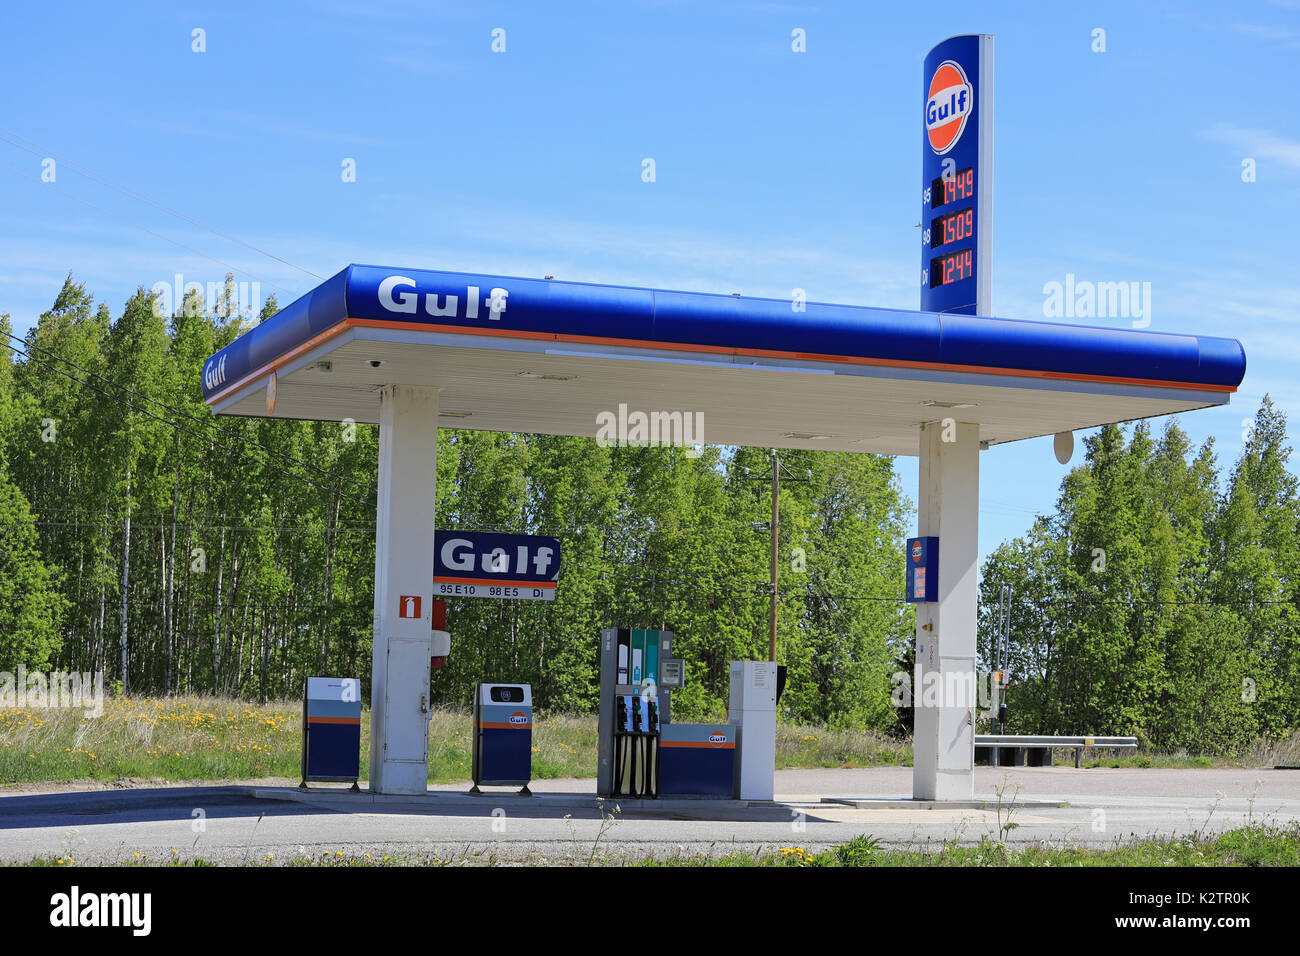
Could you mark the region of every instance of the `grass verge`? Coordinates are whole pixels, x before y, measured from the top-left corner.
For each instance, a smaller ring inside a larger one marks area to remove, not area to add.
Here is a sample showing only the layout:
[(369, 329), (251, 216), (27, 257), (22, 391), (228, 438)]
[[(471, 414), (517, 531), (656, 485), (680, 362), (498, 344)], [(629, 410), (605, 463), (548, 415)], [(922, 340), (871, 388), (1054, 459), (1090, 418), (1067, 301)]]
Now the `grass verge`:
[[(260, 854), (237, 865), (309, 867), (432, 866), (488, 866), (501, 864), (691, 867), (1189, 867), (1213, 866), (1248, 867), (1300, 867), (1300, 824), (1281, 826), (1254, 824), (1217, 834), (1148, 838), (1106, 847), (1035, 844), (1016, 846), (986, 838), (973, 845), (886, 848), (869, 835), (861, 835), (844, 844), (822, 849), (799, 846), (781, 847), (760, 852), (711, 855), (630, 856), (623, 854), (589, 852), (585, 844), (562, 856), (504, 856), (495, 850), (467, 851), (441, 856), (430, 853), (360, 853), (338, 850), (281, 859), (272, 854)], [(173, 849), (157, 858), (138, 853), (120, 863), (127, 866), (218, 866), (200, 855), (187, 855)], [(70, 857), (39, 857), (25, 864), (31, 866), (76, 866), (78, 861)]]
[[(299, 776), (301, 755), (301, 704), (297, 701), (262, 704), (209, 697), (120, 698), (105, 700), (103, 715), (87, 720), (80, 710), (21, 708), (0, 709), (0, 785), (134, 779), (193, 780), (232, 780)], [(833, 730), (814, 726), (783, 724), (778, 726), (776, 765), (778, 769), (911, 766), (911, 742), (866, 731)], [(597, 760), (597, 729), (595, 716), (551, 715), (534, 721), (533, 778), (594, 777)], [(1084, 767), (1194, 767), (1269, 766), (1298, 759), (1299, 733), (1286, 742), (1260, 745), (1238, 757), (1211, 758), (1181, 753), (1085, 753)], [(467, 711), (435, 709), (430, 722), (429, 775), (430, 782), (465, 781), (471, 774), (471, 720)], [(361, 779), (368, 777), (369, 710), (362, 715)], [(1072, 750), (1057, 753), (1059, 763), (1073, 763)]]

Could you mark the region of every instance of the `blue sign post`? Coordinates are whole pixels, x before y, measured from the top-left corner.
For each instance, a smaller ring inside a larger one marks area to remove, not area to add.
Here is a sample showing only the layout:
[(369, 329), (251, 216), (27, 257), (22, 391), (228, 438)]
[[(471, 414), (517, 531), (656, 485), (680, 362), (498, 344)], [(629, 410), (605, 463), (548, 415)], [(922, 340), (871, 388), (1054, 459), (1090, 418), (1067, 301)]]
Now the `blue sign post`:
[(925, 59), (923, 75), (923, 165), (921, 225), (922, 241), (920, 309), (925, 311), (987, 316), (991, 314), (992, 145), (993, 141), (993, 37), (986, 35), (965, 35), (949, 38), (933, 48)]
[(926, 603), (938, 601), (938, 556), (939, 538), (935, 536), (924, 536), (907, 539), (906, 592), (905, 597), (906, 603)]

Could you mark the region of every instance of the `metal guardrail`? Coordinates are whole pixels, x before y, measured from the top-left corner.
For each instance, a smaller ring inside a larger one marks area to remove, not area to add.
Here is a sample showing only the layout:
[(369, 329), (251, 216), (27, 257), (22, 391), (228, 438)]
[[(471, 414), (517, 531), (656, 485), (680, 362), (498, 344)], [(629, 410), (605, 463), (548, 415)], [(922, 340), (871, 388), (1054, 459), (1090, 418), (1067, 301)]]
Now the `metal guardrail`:
[(1136, 737), (1068, 736), (1046, 735), (975, 735), (975, 746), (1064, 747), (1103, 747), (1136, 748), (1138, 742)]
[(997, 766), (998, 751), (1005, 748), (1012, 749), (1043, 749), (1062, 748), (1075, 750), (1075, 766), (1080, 768), (1082, 751), (1086, 748), (1112, 748), (1135, 749), (1138, 743), (1136, 737), (1070, 736), (1042, 735), (975, 735), (974, 744), (976, 748), (989, 748), (994, 750), (994, 762)]

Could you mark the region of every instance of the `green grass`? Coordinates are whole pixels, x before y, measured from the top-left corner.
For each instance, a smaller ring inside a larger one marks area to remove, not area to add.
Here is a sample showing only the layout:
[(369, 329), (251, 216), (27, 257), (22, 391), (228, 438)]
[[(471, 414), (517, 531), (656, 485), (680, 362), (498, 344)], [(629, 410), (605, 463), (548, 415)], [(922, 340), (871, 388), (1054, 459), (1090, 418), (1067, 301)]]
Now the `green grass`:
[[(1195, 756), (1184, 753), (1170, 754), (1135, 753), (1131, 751), (1085, 751), (1081, 764), (1082, 768), (1104, 767), (1117, 769), (1136, 768), (1140, 769), (1155, 768), (1188, 769), (1240, 766), (1241, 762), (1223, 758), (1217, 759), (1207, 756)], [(1073, 765), (1074, 750), (1056, 753), (1057, 764)]]
[(178, 780), (245, 779), (273, 776), (297, 776), (300, 764), (301, 712), (285, 704), (261, 706), (238, 701), (190, 697), (169, 699), (131, 698), (105, 700), (103, 715), (86, 720), (81, 710), (53, 709), (0, 709), (0, 784), (85, 781), (110, 781), (133, 778)]
[[(885, 849), (867, 835), (821, 851), (795, 846), (759, 854), (726, 855), (707, 862), (716, 866), (797, 866), (831, 867), (854, 866), (908, 867), (952, 866), (959, 867), (1011, 866), (1016, 867), (1111, 867), (1300, 866), (1300, 824), (1279, 827), (1257, 824), (1210, 836), (1156, 837), (1101, 848), (1073, 845), (1032, 844), (1018, 847), (986, 838), (973, 845), (942, 845), (932, 848)], [(643, 860), (643, 865), (698, 866), (700, 861), (689, 857), (669, 857), (662, 860)]]
[[(121, 780), (126, 779), (203, 780), (299, 777), (301, 756), (301, 706), (297, 701), (259, 704), (216, 698), (110, 698), (101, 717), (85, 720), (80, 710), (0, 709), (0, 784)], [(910, 743), (873, 734), (782, 724), (777, 741), (777, 767), (861, 767), (911, 764)], [(534, 726), (533, 778), (594, 777), (597, 760), (597, 723), (595, 717), (556, 715), (537, 719)], [(429, 781), (452, 782), (468, 780), (471, 769), (471, 729), (469, 712), (436, 708), (430, 721)], [(368, 777), (369, 710), (362, 711), (361, 777)]]
[[(100, 717), (86, 720), (81, 711), (61, 709), (0, 709), (0, 784), (133, 780), (228, 780), (273, 777), (298, 778), (301, 767), (301, 705), (297, 701), (260, 704), (212, 698), (182, 697), (166, 699), (128, 698), (107, 700)], [(558, 716), (536, 722), (534, 734), (534, 777), (594, 776), (596, 761), (596, 719)], [(432, 782), (465, 781), (471, 774), (470, 713), (436, 709), (430, 723), (429, 778)], [(360, 773), (363, 780), (368, 777), (369, 710), (362, 717)]]
[[(301, 756), (301, 703), (296, 701), (259, 705), (237, 700), (198, 697), (118, 698), (105, 701), (103, 716), (88, 720), (76, 709), (0, 709), (0, 786), (26, 783), (112, 781), (127, 779), (187, 781), (299, 777)], [(898, 766), (912, 765), (911, 741), (865, 731), (834, 730), (806, 725), (779, 724), (775, 762), (779, 769)], [(594, 777), (597, 760), (596, 717), (555, 715), (537, 719), (534, 726), (533, 778)], [(1085, 767), (1196, 767), (1267, 766), (1296, 760), (1300, 734), (1289, 741), (1261, 746), (1238, 757), (1206, 757), (1179, 753), (1085, 752)], [(430, 721), (429, 780), (448, 783), (469, 780), (471, 770), (471, 730), (469, 712), (436, 708)], [(361, 779), (368, 777), (369, 710), (362, 712)], [(1073, 764), (1073, 751), (1059, 750), (1057, 763)]]
[[(849, 842), (820, 850), (799, 846), (783, 847), (758, 853), (711, 856), (685, 855), (634, 857), (617, 853), (592, 854), (586, 843), (558, 856), (507, 857), (492, 851), (452, 853), (445, 857), (429, 853), (359, 854), (340, 850), (282, 859), (260, 853), (240, 865), (314, 867), (423, 866), (474, 866), (521, 863), (539, 865), (664, 866), (759, 867), (1081, 867), (1300, 866), (1300, 823), (1283, 827), (1255, 824), (1216, 835), (1148, 838), (1101, 848), (1066, 845), (1033, 844), (1017, 847), (986, 838), (973, 845), (942, 844), (938, 846), (887, 848), (870, 836), (860, 835)], [(213, 866), (210, 860), (173, 851), (155, 859), (137, 853), (119, 863), (126, 866)], [(27, 862), (31, 866), (77, 866), (72, 857), (40, 857)]]
[(911, 739), (893, 738), (867, 731), (830, 730), (808, 725), (778, 724), (776, 747), (776, 768), (781, 769), (804, 768), (849, 768), (912, 765)]

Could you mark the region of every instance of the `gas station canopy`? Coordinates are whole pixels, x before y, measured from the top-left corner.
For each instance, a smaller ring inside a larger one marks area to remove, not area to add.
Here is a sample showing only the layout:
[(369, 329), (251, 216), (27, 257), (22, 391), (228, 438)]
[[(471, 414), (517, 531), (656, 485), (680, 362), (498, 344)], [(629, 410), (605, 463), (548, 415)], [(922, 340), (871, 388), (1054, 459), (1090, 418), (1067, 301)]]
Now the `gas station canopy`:
[(205, 399), (216, 414), (338, 421), (379, 422), (381, 387), (396, 385), (435, 387), (442, 427), (584, 436), (597, 435), (600, 414), (620, 409), (702, 414), (701, 443), (918, 455), (920, 424), (947, 418), (978, 424), (982, 446), (1228, 403), (1245, 373), (1245, 352), (1235, 339), (841, 305), (352, 264), (210, 358), (202, 373)]

